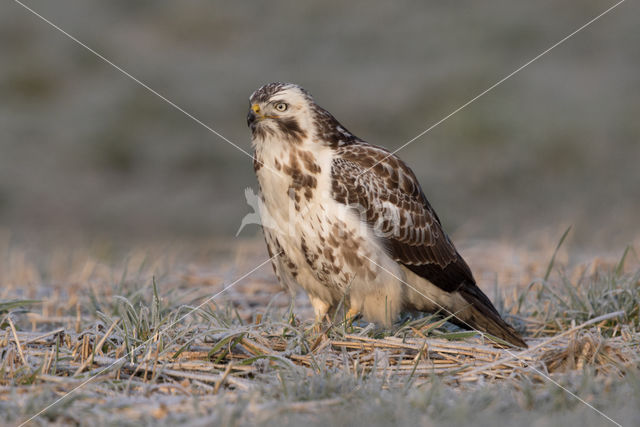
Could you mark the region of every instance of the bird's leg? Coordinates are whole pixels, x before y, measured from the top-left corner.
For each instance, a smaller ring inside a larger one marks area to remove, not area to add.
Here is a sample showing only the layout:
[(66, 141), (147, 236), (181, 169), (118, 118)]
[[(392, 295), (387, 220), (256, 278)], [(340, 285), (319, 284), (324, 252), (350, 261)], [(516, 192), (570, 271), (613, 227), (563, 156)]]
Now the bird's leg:
[(359, 314), (359, 310), (354, 306), (351, 306), (346, 314), (346, 321), (347, 321), (350, 326)]
[(327, 314), (329, 309), (329, 305), (317, 297), (309, 295), (310, 302), (314, 310), (315, 315), (314, 332), (318, 335), (321, 331), (321, 327), (325, 317)]

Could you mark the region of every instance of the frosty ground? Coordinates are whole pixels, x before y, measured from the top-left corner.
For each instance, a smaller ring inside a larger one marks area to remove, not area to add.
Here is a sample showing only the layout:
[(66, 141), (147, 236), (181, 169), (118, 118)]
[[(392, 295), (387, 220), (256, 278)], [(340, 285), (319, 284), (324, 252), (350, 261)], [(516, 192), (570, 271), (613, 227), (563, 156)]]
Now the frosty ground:
[(361, 321), (352, 325), (337, 317), (318, 332), (312, 325), (313, 314), (303, 293), (291, 301), (278, 285), (268, 263), (246, 275), (268, 259), (261, 240), (236, 242), (158, 243), (123, 249), (100, 243), (86, 246), (30, 247), (3, 239), (0, 269), (0, 416), (5, 424), (18, 424), (48, 408), (29, 423), (73, 425), (131, 424), (244, 425), (254, 424), (415, 425), (495, 425), (568, 425), (638, 425), (640, 382), (638, 371), (640, 264), (633, 248), (596, 257), (561, 248), (556, 254), (557, 241), (524, 249), (501, 242), (463, 242), (462, 251), (470, 261), (480, 285), (495, 302), (502, 314), (525, 335), (530, 350), (500, 348), (472, 333), (454, 328), (438, 316), (402, 317), (391, 330), (383, 330)]

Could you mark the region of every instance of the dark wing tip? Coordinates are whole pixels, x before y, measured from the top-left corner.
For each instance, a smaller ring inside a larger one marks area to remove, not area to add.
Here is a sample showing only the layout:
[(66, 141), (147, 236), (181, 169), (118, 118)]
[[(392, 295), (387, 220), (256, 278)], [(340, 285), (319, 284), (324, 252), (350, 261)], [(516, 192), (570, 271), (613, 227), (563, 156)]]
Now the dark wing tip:
[(513, 327), (503, 320), (489, 299), (476, 285), (465, 284), (459, 288), (460, 295), (471, 305), (461, 312), (460, 316), (463, 321), (453, 322), (466, 329), (470, 327), (495, 336), (515, 346), (523, 348), (528, 348), (528, 346), (521, 336)]

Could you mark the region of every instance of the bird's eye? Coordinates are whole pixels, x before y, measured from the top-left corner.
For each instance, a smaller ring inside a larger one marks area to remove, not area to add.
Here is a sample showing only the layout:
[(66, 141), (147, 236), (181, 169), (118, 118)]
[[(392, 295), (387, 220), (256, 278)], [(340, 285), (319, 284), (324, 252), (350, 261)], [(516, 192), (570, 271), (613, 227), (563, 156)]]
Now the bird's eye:
[(280, 102), (275, 105), (275, 109), (280, 112), (283, 112), (287, 110), (288, 106), (286, 103)]

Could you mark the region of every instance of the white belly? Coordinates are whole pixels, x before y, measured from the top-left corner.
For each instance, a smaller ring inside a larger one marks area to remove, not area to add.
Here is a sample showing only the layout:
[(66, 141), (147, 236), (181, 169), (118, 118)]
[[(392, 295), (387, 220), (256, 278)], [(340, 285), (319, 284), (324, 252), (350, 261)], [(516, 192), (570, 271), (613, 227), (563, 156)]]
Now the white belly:
[[(312, 301), (317, 298), (329, 307), (336, 307), (344, 298), (345, 304), (362, 313), (371, 320), (388, 324), (392, 321), (402, 305), (404, 286), (395, 276), (402, 278), (403, 273), (397, 264), (389, 258), (370, 229), (351, 208), (336, 202), (331, 195), (330, 167), (333, 153), (330, 149), (314, 153), (315, 162), (320, 166), (320, 172), (314, 175), (317, 183), (310, 197), (305, 196), (305, 190), (292, 185), (294, 179), (281, 168), (279, 173), (274, 173), (271, 168), (276, 169), (276, 159), (285, 163), (289, 156), (286, 145), (272, 144), (268, 153), (261, 152), (261, 159), (267, 167), (260, 168), (257, 173), (264, 203), (261, 207), (261, 217), (272, 238), (276, 238), (281, 249), (295, 266), (295, 282), (307, 291)], [(288, 269), (287, 263), (281, 263), (281, 268)]]

